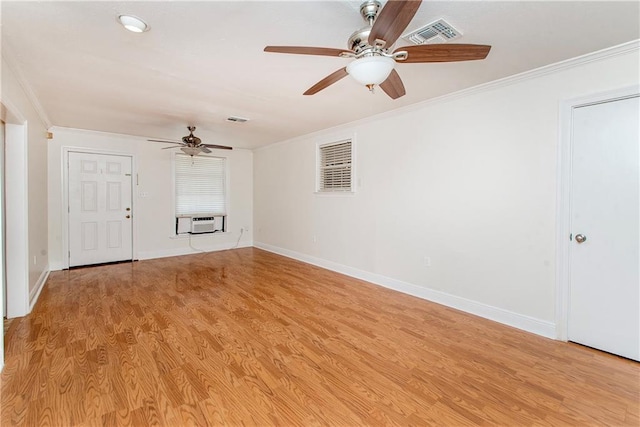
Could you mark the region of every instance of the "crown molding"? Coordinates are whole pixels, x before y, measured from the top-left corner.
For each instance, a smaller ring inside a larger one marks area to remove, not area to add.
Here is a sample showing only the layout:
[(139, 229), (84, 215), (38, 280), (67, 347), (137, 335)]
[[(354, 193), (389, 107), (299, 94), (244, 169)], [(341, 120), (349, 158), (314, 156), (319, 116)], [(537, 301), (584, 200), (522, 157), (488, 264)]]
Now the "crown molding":
[(254, 149), (255, 152), (283, 144), (301, 141), (323, 135), (328, 132), (343, 131), (347, 128), (364, 125), (380, 120), (394, 117), (418, 110), (430, 105), (443, 103), (465, 97), (518, 83), (587, 64), (604, 60), (610, 58), (627, 54), (640, 50), (640, 39), (632, 41), (548, 65), (471, 87), (389, 111), (381, 113), (361, 119), (285, 140)]
[(9, 68), (14, 74), (25, 94), (45, 128), (48, 129), (52, 126), (52, 123), (43, 107), (40, 103), (33, 89), (24, 76), (21, 68), (12, 49), (8, 44), (5, 38), (2, 42), (2, 50), (1, 55)]
[(111, 138), (115, 138), (127, 140), (133, 140), (146, 141), (149, 137), (112, 132), (97, 130), (69, 127), (53, 125), (49, 130), (55, 134), (57, 131), (62, 132), (91, 135), (98, 135)]
[(533, 79), (591, 63), (601, 61), (610, 58), (623, 55), (640, 50), (640, 39), (625, 43), (611, 47), (537, 68), (489, 82), (475, 86), (428, 100), (386, 113), (383, 113), (378, 116), (392, 115), (400, 110), (404, 113), (418, 109), (431, 104), (446, 102), (463, 97), (507, 86), (524, 81)]

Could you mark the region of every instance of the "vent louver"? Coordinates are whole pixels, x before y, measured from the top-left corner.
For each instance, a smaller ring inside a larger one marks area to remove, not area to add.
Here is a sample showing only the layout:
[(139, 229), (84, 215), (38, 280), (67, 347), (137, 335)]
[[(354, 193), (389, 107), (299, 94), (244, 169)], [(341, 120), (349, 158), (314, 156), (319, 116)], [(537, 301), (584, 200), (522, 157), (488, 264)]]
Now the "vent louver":
[(244, 123), (248, 121), (250, 119), (235, 116), (231, 116), (227, 118), (226, 121), (230, 122), (239, 123)]
[(440, 19), (431, 23), (401, 37), (417, 45), (425, 44), (442, 43), (462, 37), (462, 33), (456, 29), (450, 24), (443, 19)]

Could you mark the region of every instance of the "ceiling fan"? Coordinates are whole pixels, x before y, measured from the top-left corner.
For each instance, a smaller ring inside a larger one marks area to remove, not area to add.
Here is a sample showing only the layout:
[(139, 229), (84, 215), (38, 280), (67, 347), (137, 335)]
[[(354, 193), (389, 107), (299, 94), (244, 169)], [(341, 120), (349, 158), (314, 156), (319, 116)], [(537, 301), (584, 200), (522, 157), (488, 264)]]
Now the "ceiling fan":
[(232, 147), (228, 146), (208, 144), (203, 144), (200, 139), (192, 134), (196, 130), (196, 126), (188, 126), (189, 135), (182, 137), (182, 142), (165, 140), (148, 139), (148, 141), (153, 142), (170, 143), (176, 146), (162, 148), (167, 149), (176, 148), (180, 145), (182, 151), (191, 156), (195, 156), (202, 152), (207, 153), (211, 153), (210, 148), (232, 150)]
[(375, 85), (379, 85), (382, 90), (394, 100), (406, 94), (402, 80), (394, 68), (396, 62), (405, 63), (421, 63), (478, 60), (486, 58), (491, 48), (487, 45), (463, 44), (436, 44), (407, 46), (391, 49), (394, 44), (411, 21), (421, 4), (421, 0), (389, 0), (380, 12), (381, 3), (376, 0), (367, 0), (360, 6), (360, 12), (368, 25), (354, 32), (348, 39), (348, 49), (290, 46), (266, 46), (264, 52), (332, 56), (356, 59), (346, 66), (325, 77), (306, 91), (303, 95), (312, 95), (335, 83), (349, 74), (357, 81), (373, 92)]

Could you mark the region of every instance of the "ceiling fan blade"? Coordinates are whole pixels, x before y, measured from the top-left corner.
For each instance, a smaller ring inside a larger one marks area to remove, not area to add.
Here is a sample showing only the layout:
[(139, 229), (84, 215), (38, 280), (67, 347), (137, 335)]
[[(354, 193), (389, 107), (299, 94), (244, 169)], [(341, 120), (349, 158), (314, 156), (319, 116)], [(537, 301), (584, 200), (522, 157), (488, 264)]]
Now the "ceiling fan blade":
[(421, 45), (400, 47), (395, 51), (406, 51), (408, 55), (406, 60), (398, 61), (400, 63), (420, 63), (443, 62), (449, 62), (475, 60), (485, 59), (492, 47), (488, 45), (462, 44), (434, 44), (432, 45)]
[(369, 45), (374, 46), (376, 40), (384, 40), (387, 48), (392, 46), (409, 24), (413, 18), (420, 6), (422, 0), (389, 0), (385, 5), (373, 24), (368, 40)]
[(218, 145), (210, 144), (203, 144), (199, 145), (202, 147), (202, 146), (215, 149), (219, 149), (232, 150), (233, 148), (229, 146)]
[(182, 144), (178, 141), (161, 140), (149, 139), (146, 141), (154, 142), (167, 143), (178, 144)]
[(176, 144), (176, 145), (169, 147), (160, 148), (163, 150), (176, 148), (182, 146), (182, 144)]
[(346, 66), (340, 69), (329, 75), (304, 92), (304, 95), (312, 95), (324, 89), (338, 81), (343, 78), (347, 76)]
[(200, 145), (196, 148), (199, 148), (202, 152), (207, 153), (211, 153), (211, 149), (210, 151), (206, 146), (202, 145)]
[(320, 47), (311, 47), (289, 46), (266, 46), (264, 49), (265, 52), (279, 53), (298, 54), (310, 55), (331, 56), (340, 56), (341, 53), (345, 52), (353, 54), (355, 53), (351, 50), (345, 49), (326, 48)]
[(389, 76), (384, 82), (380, 84), (380, 88), (390, 97), (393, 99), (396, 99), (405, 95), (406, 93), (405, 88), (401, 79), (394, 68)]

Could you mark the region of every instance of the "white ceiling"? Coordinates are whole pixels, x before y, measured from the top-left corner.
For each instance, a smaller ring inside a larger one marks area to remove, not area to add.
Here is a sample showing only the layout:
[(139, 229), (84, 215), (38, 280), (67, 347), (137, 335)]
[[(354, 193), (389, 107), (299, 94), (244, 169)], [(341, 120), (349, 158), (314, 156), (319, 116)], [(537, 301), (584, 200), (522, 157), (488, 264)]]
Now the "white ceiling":
[[(187, 123), (198, 126), (196, 133), (207, 143), (253, 148), (344, 123), (640, 38), (640, 2), (548, 1), (538, 2), (516, 1), (424, 1), (408, 29), (415, 29), (442, 17), (465, 34), (455, 42), (493, 45), (485, 61), (425, 64), (398, 64), (397, 69), (404, 82), (408, 95), (393, 101), (380, 90), (373, 95), (348, 77), (313, 96), (302, 96), (303, 92), (322, 78), (347, 64), (349, 59), (264, 53), (265, 45), (293, 45), (344, 48), (350, 34), (365, 24), (358, 12), (360, 1), (306, 1), (112, 2), (15, 2), (1, 1), (3, 53), (31, 87), (52, 125), (137, 135), (146, 137), (175, 139), (185, 135)], [(139, 15), (152, 27), (148, 33), (136, 34), (124, 30), (115, 19), (120, 13)], [(224, 121), (230, 115), (250, 118), (247, 124), (235, 124)], [(410, 43), (399, 39), (398, 46)]]

